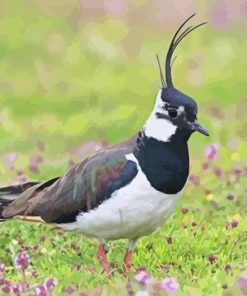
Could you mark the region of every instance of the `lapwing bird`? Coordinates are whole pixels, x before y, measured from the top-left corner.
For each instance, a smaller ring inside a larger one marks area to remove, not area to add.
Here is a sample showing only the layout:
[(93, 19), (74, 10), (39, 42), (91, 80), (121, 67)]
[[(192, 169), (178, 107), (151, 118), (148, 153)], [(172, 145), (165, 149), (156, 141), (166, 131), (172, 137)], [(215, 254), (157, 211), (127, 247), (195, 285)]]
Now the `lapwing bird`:
[(191, 15), (179, 28), (172, 39), (166, 57), (164, 75), (157, 55), (160, 73), (161, 83), (152, 112), (141, 130), (129, 139), (121, 143), (101, 151), (77, 163), (62, 176), (45, 182), (30, 183), (2, 188), (0, 190), (0, 216), (3, 221), (16, 217), (26, 220), (38, 220), (50, 223), (65, 230), (74, 230), (90, 237), (98, 238), (101, 242), (97, 252), (97, 257), (105, 272), (111, 273), (106, 257), (106, 242), (111, 240), (128, 239), (129, 243), (124, 259), (124, 274), (128, 274), (131, 264), (131, 258), (137, 240), (143, 236), (147, 236), (163, 225), (178, 204), (189, 174), (189, 156), (187, 143), (193, 132), (197, 131), (207, 136), (209, 135), (207, 131), (197, 120), (198, 109), (195, 100), (175, 88), (172, 80), (171, 69), (173, 53), (181, 41), (191, 32), (205, 23), (183, 29), (185, 25), (195, 15)]

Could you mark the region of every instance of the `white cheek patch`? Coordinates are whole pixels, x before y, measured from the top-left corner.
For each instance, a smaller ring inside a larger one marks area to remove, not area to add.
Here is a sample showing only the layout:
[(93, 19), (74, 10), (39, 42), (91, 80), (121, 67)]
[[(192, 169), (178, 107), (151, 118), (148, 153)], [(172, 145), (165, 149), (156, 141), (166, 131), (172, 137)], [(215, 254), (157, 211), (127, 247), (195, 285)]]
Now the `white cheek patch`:
[(161, 119), (157, 118), (156, 114), (157, 112), (161, 113), (161, 109), (163, 114), (168, 115), (167, 111), (163, 110), (162, 107), (164, 103), (161, 99), (161, 91), (159, 91), (158, 96), (157, 94), (155, 105), (151, 114), (143, 128), (144, 132), (147, 137), (151, 137), (163, 142), (169, 142), (172, 135), (174, 135), (177, 129), (177, 127), (170, 121), (165, 119)]
[(179, 115), (184, 112), (185, 109), (184, 106), (179, 106), (178, 111)]

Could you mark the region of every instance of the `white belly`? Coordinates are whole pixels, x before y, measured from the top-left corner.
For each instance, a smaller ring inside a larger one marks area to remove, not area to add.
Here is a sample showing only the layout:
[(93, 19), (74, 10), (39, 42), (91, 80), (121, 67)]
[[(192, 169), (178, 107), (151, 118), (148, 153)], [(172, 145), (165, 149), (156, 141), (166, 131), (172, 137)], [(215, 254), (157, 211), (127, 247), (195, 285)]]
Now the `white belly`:
[(138, 173), (134, 180), (125, 187), (114, 192), (112, 196), (96, 208), (86, 213), (82, 213), (77, 216), (77, 222), (61, 225), (64, 229), (77, 230), (83, 232), (84, 234), (102, 239), (111, 240), (123, 238), (132, 239), (150, 234), (164, 223), (172, 213), (180, 198), (182, 192), (167, 195), (156, 190), (152, 187), (139, 167)]

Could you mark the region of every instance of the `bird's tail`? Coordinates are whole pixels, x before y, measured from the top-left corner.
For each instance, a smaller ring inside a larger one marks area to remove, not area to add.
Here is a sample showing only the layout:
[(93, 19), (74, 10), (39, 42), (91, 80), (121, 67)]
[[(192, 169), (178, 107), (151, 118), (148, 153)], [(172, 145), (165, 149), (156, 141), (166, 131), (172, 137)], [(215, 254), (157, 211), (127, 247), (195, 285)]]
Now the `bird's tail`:
[(0, 221), (3, 221), (7, 219), (2, 216), (2, 212), (5, 207), (13, 201), (22, 193), (34, 185), (38, 184), (40, 182), (27, 182), (27, 183), (9, 186), (4, 187), (0, 188)]

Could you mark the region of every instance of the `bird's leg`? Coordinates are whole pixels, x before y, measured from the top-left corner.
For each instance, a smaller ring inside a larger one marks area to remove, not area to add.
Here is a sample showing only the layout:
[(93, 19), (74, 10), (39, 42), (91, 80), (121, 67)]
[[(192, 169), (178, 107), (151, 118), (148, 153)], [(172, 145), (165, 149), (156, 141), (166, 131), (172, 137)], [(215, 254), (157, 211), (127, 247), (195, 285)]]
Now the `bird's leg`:
[(111, 274), (109, 265), (106, 259), (106, 253), (105, 242), (101, 242), (101, 243), (98, 249), (97, 253), (97, 257), (100, 263), (103, 268), (104, 272), (106, 272), (108, 274), (109, 278), (111, 278)]
[(127, 278), (129, 271), (132, 266), (132, 255), (135, 247), (136, 239), (134, 240), (129, 240), (129, 244), (125, 254), (124, 260), (123, 273)]

